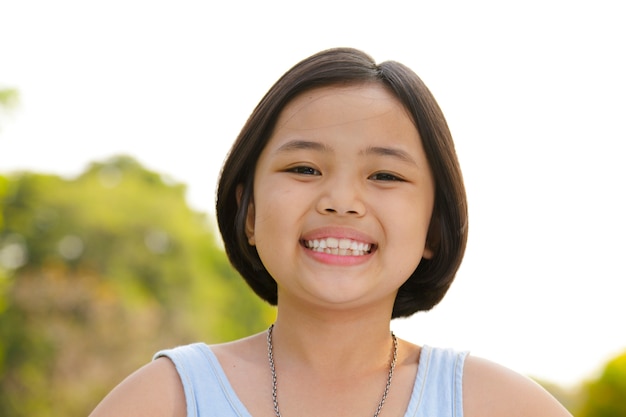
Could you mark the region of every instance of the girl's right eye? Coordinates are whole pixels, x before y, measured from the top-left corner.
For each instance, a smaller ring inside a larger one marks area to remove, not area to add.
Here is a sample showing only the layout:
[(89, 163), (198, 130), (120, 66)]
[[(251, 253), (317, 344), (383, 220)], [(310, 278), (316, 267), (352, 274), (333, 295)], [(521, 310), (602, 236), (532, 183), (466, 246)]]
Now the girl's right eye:
[(314, 168), (307, 166), (297, 166), (287, 170), (287, 172), (289, 172), (302, 175), (307, 175), (316, 176), (321, 175), (321, 172)]

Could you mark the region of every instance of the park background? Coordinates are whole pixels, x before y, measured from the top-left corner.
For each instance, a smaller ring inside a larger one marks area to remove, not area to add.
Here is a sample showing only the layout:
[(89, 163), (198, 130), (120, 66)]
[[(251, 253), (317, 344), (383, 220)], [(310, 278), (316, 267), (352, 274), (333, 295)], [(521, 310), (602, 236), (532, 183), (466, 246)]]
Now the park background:
[[(448, 119), (465, 176), (470, 206), (470, 237), (465, 261), (447, 297), (433, 311), (391, 323), (397, 334), (416, 343), (467, 349), (571, 393), (599, 377), (606, 364), (626, 350), (623, 255), (626, 251), (624, 212), (626, 81), (624, 12), (619, 1), (367, 1), (271, 2), (145, 1), (0, 1), (0, 90), (18, 90), (19, 100), (8, 99), (0, 115), (0, 173), (3, 177), (2, 273), (1, 284), (3, 404), (18, 410), (34, 404), (28, 415), (53, 415), (55, 406), (76, 415), (125, 374), (146, 361), (156, 349), (198, 338), (213, 342), (263, 329), (273, 314), (248, 293), (225, 263), (213, 225), (215, 184), (224, 155), (254, 106), (273, 82), (296, 61), (327, 47), (352, 46), (365, 50), (377, 60), (395, 59), (412, 67), (432, 90)], [(72, 393), (82, 398), (71, 411)], [(54, 395), (60, 380), (68, 385)]]

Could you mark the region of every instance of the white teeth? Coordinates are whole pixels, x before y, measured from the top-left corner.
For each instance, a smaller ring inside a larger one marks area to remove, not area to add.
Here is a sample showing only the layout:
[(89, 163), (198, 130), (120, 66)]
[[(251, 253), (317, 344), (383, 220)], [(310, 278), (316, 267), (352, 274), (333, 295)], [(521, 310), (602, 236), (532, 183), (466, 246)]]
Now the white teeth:
[(340, 239), (332, 237), (327, 237), (329, 238), (321, 239), (309, 240), (305, 242), (306, 246), (314, 251), (343, 256), (362, 256), (370, 252), (371, 244), (360, 242), (345, 238)]
[(342, 249), (349, 249), (351, 246), (352, 241), (348, 239), (343, 239), (339, 240), (339, 248)]

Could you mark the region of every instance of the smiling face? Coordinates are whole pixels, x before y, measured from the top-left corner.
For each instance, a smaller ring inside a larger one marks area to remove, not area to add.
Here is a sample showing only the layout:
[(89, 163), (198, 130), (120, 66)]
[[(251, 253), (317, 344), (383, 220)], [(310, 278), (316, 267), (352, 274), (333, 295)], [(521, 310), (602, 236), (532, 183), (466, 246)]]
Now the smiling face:
[(426, 243), (434, 199), (434, 182), (417, 130), (400, 102), (380, 84), (367, 84), (347, 87), (324, 87), (304, 93), (290, 102), (281, 113), (273, 133), (258, 160), (255, 173), (253, 203), (249, 206), (246, 229), (250, 244), (254, 244), (265, 267), (278, 283), (278, 305), (291, 301), (335, 308), (377, 304), (391, 311), (397, 290), (416, 268), (420, 260), (433, 256)]

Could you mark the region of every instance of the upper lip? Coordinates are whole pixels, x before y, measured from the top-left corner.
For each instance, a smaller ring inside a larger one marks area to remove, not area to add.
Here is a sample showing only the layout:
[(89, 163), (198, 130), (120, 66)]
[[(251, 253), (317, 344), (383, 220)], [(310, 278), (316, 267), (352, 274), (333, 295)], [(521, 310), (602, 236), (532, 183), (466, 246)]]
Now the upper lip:
[(373, 246), (375, 245), (374, 239), (366, 234), (362, 232), (350, 228), (342, 227), (329, 226), (325, 227), (317, 228), (302, 235), (301, 240), (309, 240), (322, 239), (330, 237), (341, 239), (348, 239), (369, 244)]

